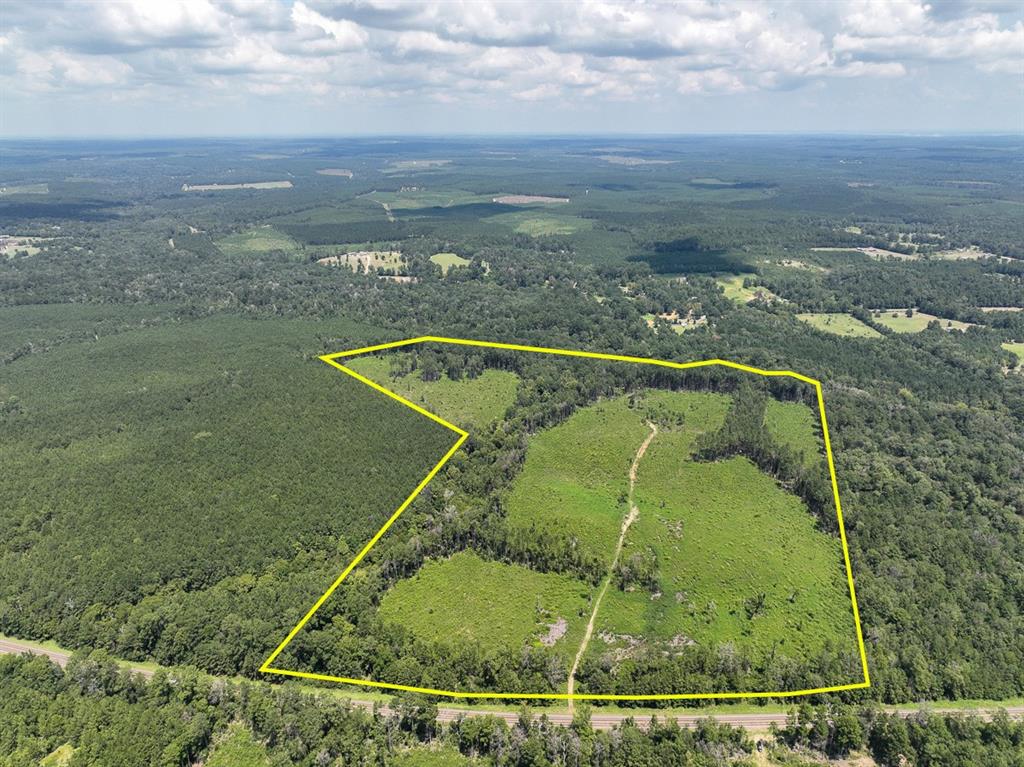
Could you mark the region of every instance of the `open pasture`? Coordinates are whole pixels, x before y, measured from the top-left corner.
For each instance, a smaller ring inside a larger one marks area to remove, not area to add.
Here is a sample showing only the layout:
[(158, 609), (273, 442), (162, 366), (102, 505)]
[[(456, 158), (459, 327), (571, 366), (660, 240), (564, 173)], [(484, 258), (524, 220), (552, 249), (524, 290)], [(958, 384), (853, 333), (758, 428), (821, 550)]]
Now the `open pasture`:
[(384, 621), (403, 625), (420, 639), (446, 644), (465, 643), (476, 644), (486, 649), (518, 649), (532, 645), (544, 645), (564, 649), (568, 658), (581, 639), (591, 587), (569, 576), (536, 572), (525, 567), (484, 560), (471, 551), (462, 551), (447, 559), (429, 561), (412, 577), (398, 582), (384, 595), (378, 614)]
[(840, 336), (868, 338), (877, 338), (882, 336), (878, 331), (849, 314), (841, 313), (800, 313), (795, 316), (801, 321), (818, 330)]
[(418, 371), (392, 378), (389, 355), (357, 357), (345, 363), (348, 367), (453, 423), (465, 427), (482, 428), (503, 417), (515, 399), (518, 377), (512, 372), (490, 369), (475, 378), (466, 378), (454, 381), (443, 373), (437, 381), (424, 382)]
[(963, 332), (974, 324), (939, 317), (914, 309), (911, 316), (907, 316), (907, 309), (888, 309), (874, 313), (874, 321), (899, 333), (916, 333), (925, 330), (930, 322), (937, 321), (943, 330), (951, 331), (955, 330)]

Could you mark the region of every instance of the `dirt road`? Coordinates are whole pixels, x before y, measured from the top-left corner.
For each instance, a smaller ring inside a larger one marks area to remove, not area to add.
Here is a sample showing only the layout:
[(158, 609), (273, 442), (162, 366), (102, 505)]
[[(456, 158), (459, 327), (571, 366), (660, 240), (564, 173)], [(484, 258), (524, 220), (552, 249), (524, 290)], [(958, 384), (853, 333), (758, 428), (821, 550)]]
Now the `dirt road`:
[[(595, 619), (601, 603), (608, 589), (620, 556), (628, 529), (638, 516), (639, 510), (633, 503), (634, 491), (639, 463), (657, 432), (657, 426), (649, 421), (648, 425), (651, 431), (636, 452), (629, 471), (629, 487), (627, 501), (628, 512), (622, 523), (620, 534), (611, 564), (602, 586), (594, 603), (581, 645), (576, 655), (568, 677), (567, 692), (570, 696), (574, 693), (575, 677), (580, 663), (585, 653), (593, 632)], [(569, 711), (573, 711), (573, 700), (569, 699)]]

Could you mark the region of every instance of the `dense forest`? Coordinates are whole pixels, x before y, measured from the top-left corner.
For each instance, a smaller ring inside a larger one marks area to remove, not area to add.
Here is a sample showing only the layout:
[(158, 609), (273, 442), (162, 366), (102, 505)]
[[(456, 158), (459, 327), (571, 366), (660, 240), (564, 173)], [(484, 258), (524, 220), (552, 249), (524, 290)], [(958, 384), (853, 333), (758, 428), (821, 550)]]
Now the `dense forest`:
[[(0, 611), (3, 634), (256, 680), (263, 660), (450, 443), (449, 433), (375, 409), (317, 354), (427, 333), (679, 360), (724, 358), (764, 368), (794, 370), (822, 381), (873, 685), (870, 689), (816, 698), (817, 706), (847, 706), (842, 737), (831, 732), (837, 718), (810, 713), (779, 734), (780, 742), (829, 752), (845, 737), (886, 765), (917, 753), (915, 764), (989, 764), (1021, 747), (1017, 725), (935, 717), (906, 721), (860, 709), (871, 702), (1019, 698), (1024, 683), (1024, 274), (1020, 168), (1005, 162), (1003, 139), (830, 139), (739, 138), (641, 141), (635, 150), (667, 164), (610, 167), (588, 141), (240, 142), (85, 144), (4, 143), (0, 148), (5, 184), (46, 185), (47, 192), (0, 196)], [(520, 474), (530, 438), (597, 400), (645, 388), (728, 392), (736, 401), (721, 431), (702, 442), (703, 461), (743, 455), (802, 498), (828, 532), (835, 518), (824, 476), (758, 430), (766, 400), (801, 401), (806, 395), (781, 379), (756, 392), (720, 369), (671, 372), (436, 346), (405, 356), (393, 375), (469, 382), (494, 369), (516, 374), (515, 396), (499, 418), (471, 438), (294, 643), (288, 661), (331, 674), (359, 668), (368, 676), (434, 672), (462, 679), (499, 676), (550, 687), (546, 647), (518, 656), (483, 656), (471, 645), (449, 655), (374, 617), (383, 592), (430, 561), (471, 547), (489, 559), (598, 582), (601, 568), (559, 537), (524, 537), (506, 524), (500, 493)], [(314, 763), (317, 748), (287, 755), (271, 729), (307, 705), (291, 692), (233, 685), (224, 710), (199, 710), (179, 685), (163, 692), (120, 678), (82, 684), (41, 662), (5, 660), (4, 685), (28, 706), (51, 710), (60, 732), (32, 732), (28, 714), (0, 750), (30, 764), (67, 741), (78, 749), (106, 718), (142, 732), (147, 699), (178, 741), (145, 745), (145, 753), (198, 757), (239, 717), (278, 763)], [(494, 764), (560, 763), (557, 728), (468, 733), (337, 709), (319, 732), (331, 755), (392, 764), (363, 740), (406, 747), (433, 741)], [(628, 727), (612, 739), (598, 733), (588, 764), (638, 763), (676, 746), (694, 763), (721, 764), (708, 742), (748, 755), (750, 745), (723, 731), (643, 733)], [(694, 646), (672, 669), (655, 662), (637, 678), (715, 681), (731, 689), (777, 677), (828, 679), (842, 663), (827, 652), (797, 668), (767, 668), (741, 656), (728, 674), (713, 650)], [(317, 260), (358, 252), (400, 252), (398, 269), (329, 267)], [(240, 180), (296, 179), (291, 189), (182, 192), (180, 186)], [(519, 206), (493, 202), (502, 193), (568, 197), (569, 203)], [(951, 164), (966, 156), (985, 185), (958, 187)], [(445, 158), (445, 165), (403, 170), (408, 158)], [(267, 723), (240, 713), (262, 694)], [(433, 257), (448, 252), (469, 262), (445, 271)], [(81, 763), (117, 763), (117, 751), (98, 752)], [(353, 169), (352, 179), (316, 174), (335, 165)], [(526, 762), (522, 749), (533, 742), (545, 761)], [(934, 745), (945, 739), (966, 744), (963, 754)], [(515, 151), (518, 161), (499, 160), (483, 151)], [(634, 740), (640, 758), (615, 749)], [(930, 151), (908, 156), (916, 140)], [(21, 721), (10, 703), (4, 720)]]

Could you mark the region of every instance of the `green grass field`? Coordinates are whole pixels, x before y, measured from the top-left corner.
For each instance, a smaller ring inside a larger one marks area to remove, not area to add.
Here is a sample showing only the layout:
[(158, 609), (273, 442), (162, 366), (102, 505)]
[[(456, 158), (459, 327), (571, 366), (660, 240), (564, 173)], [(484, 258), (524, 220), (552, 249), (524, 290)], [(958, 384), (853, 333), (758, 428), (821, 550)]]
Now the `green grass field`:
[(447, 644), (465, 641), (489, 649), (516, 649), (538, 643), (548, 632), (548, 626), (562, 619), (568, 624), (566, 633), (553, 644), (570, 657), (581, 640), (588, 607), (589, 586), (569, 576), (539, 573), (525, 567), (484, 560), (471, 551), (463, 551), (446, 560), (428, 562), (411, 578), (399, 582), (387, 592), (380, 606), (379, 615), (383, 620), (405, 626), (421, 639)]
[(765, 417), (765, 426), (775, 441), (803, 453), (805, 465), (812, 465), (818, 462), (823, 455), (823, 437), (820, 422), (816, 413), (807, 405), (799, 402), (783, 402), (773, 399), (768, 399)]
[(798, 319), (819, 330), (841, 336), (872, 338), (882, 337), (878, 331), (850, 315), (843, 313), (802, 313), (796, 315)]
[(210, 756), (205, 763), (205, 767), (269, 767), (271, 763), (265, 748), (260, 744), (256, 742), (251, 731), (242, 724), (232, 724), (225, 737), (214, 745)]
[(593, 225), (591, 221), (571, 215), (552, 214), (544, 211), (530, 210), (508, 212), (488, 218), (489, 223), (499, 224), (511, 227), (516, 232), (534, 237), (560, 235), (570, 235), (580, 231), (591, 230)]
[(439, 381), (425, 382), (415, 373), (395, 379), (390, 377), (390, 362), (387, 356), (362, 356), (349, 361), (347, 365), (357, 372), (386, 387), (456, 425), (481, 428), (502, 417), (515, 400), (518, 378), (514, 373), (490, 369), (485, 371), (477, 378), (453, 381), (443, 374)]
[(752, 278), (757, 275), (750, 273), (729, 276), (716, 278), (716, 282), (723, 287), (725, 297), (738, 303), (745, 304), (751, 302), (760, 295), (768, 299), (777, 299), (777, 296), (765, 288), (757, 287), (744, 287), (743, 283), (746, 278)]
[(930, 321), (937, 320), (943, 329), (958, 330), (966, 330), (971, 324), (943, 318), (915, 310), (912, 317), (906, 317), (906, 309), (885, 310), (875, 317), (875, 322), (900, 333), (915, 333), (925, 330)]
[(567, 535), (577, 540), (582, 551), (609, 564), (626, 508), (624, 499), (628, 486), (628, 470), (635, 453), (648, 431), (642, 420), (643, 413), (629, 408), (625, 397), (595, 404), (579, 411), (563, 423), (537, 434), (529, 443), (524, 467), (507, 496), (508, 525), (526, 531), (537, 529), (556, 535)]
[(447, 274), (450, 269), (454, 267), (461, 267), (469, 265), (472, 261), (461, 257), (454, 253), (439, 253), (430, 257), (430, 261), (441, 266), (443, 273)]
[(297, 244), (293, 239), (269, 226), (265, 226), (234, 234), (215, 242), (217, 246), (225, 253), (231, 255), (236, 255), (248, 253), (263, 253), (276, 250), (290, 253), (295, 252), (298, 248)]
[[(593, 654), (624, 645), (624, 636), (677, 644), (690, 641), (712, 646), (728, 642), (763, 654), (776, 645), (781, 653), (795, 657), (820, 649), (830, 640), (851, 653), (856, 651), (856, 637), (839, 540), (818, 531), (813, 518), (799, 499), (788, 493), (743, 457), (711, 463), (695, 463), (686, 459), (691, 437), (683, 432), (667, 432), (656, 437), (640, 466), (636, 495), (640, 514), (629, 532), (623, 557), (650, 548), (657, 553), (661, 594), (654, 597), (646, 591), (610, 590), (598, 618), (598, 631), (617, 636), (614, 642), (597, 641), (590, 649)], [(763, 608), (754, 618), (749, 617), (747, 606), (763, 592)]]
[(1017, 369), (1024, 368), (1024, 342), (1005, 342), (1001, 344), (1002, 348), (1016, 355), (1017, 357)]

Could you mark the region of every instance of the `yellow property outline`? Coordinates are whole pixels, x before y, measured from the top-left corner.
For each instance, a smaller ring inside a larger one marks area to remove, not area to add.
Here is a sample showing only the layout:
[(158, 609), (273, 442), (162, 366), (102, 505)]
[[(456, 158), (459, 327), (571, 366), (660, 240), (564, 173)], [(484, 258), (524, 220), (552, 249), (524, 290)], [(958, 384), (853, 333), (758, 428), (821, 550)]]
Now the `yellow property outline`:
[[(766, 370), (726, 360), (716, 359), (680, 363), (650, 358), (435, 336), (423, 336), (414, 338), (323, 355), (319, 359), (458, 434), (458, 439), (277, 647), (260, 667), (260, 672), (287, 676), (457, 698), (572, 700), (636, 700), (735, 699), (789, 697), (858, 689), (870, 687), (870, 679), (838, 489), (821, 385), (820, 381), (789, 370)], [(338, 359), (379, 351), (430, 342), (646, 364), (681, 370), (718, 365), (769, 377), (792, 377), (815, 387), (824, 440), (857, 636), (864, 682), (792, 691), (627, 695), (623, 694), (459, 692), (320, 674), (272, 667), (272, 663), (464, 442), (470, 436), (467, 432), (338, 362)]]

